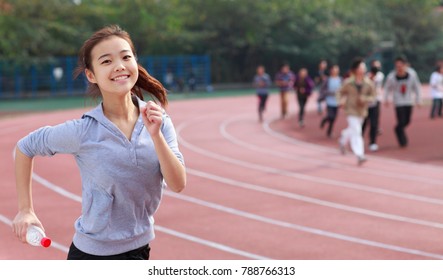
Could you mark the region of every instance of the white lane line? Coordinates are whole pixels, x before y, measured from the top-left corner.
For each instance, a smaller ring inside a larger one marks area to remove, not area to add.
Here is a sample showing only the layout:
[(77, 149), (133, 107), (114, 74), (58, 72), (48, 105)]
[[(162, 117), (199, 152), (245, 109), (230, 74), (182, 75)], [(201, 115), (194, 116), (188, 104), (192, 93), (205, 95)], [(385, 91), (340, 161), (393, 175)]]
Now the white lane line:
[[(154, 226), (164, 233), (171, 235), (203, 245), (218, 249), (219, 250), (233, 254), (253, 259), (270, 259), (263, 256), (256, 255), (252, 253), (240, 250), (218, 243), (203, 239), (183, 233), (157, 225)], [(33, 178), (38, 182), (47, 188), (57, 193), (62, 196), (81, 203), (82, 199), (81, 197), (64, 189), (61, 187), (54, 184), (43, 178), (35, 173), (33, 173)]]
[(213, 242), (203, 239), (190, 235), (170, 229), (157, 225), (156, 224), (155, 230), (183, 239), (196, 243), (204, 245), (208, 247), (214, 248), (218, 250), (228, 252), (245, 257), (250, 259), (259, 260), (269, 260), (269, 258), (254, 254), (233, 248), (228, 246)]
[[(269, 218), (264, 217), (232, 208), (227, 207), (195, 198), (174, 193), (170, 191), (165, 191), (165, 195), (189, 202), (235, 215), (274, 225), (293, 229), (313, 234), (360, 244), (409, 254), (438, 259), (443, 259), (443, 255), (436, 254), (413, 249), (383, 243), (349, 236), (336, 233), (290, 223)], [(65, 190), (66, 191), (61, 192), (62, 187), (52, 184), (41, 184), (55, 192), (70, 199), (74, 197), (81, 200), (81, 197), (75, 194)], [(218, 249), (224, 251), (234, 254), (237, 254), (239, 250), (230, 251), (230, 248), (220, 243)], [(207, 240), (203, 243), (199, 243), (202, 239), (195, 237), (194, 242), (204, 245), (210, 244), (214, 245), (218, 243), (215, 243)], [(254, 254), (242, 251), (242, 256), (249, 254), (255, 255)], [(48, 182), (47, 179), (41, 182)], [(71, 193), (67, 196), (65, 195)], [(259, 256), (265, 258), (267, 257)]]
[(335, 187), (352, 189), (372, 193), (400, 198), (414, 201), (418, 201), (432, 204), (443, 205), (443, 200), (394, 191), (381, 188), (373, 187), (360, 184), (325, 178), (318, 177), (289, 171), (244, 161), (236, 159), (198, 147), (185, 140), (182, 136), (182, 131), (191, 124), (191, 120), (187, 122), (183, 123), (177, 127), (177, 134), (180, 144), (190, 150), (205, 156), (221, 161), (266, 173), (274, 174), (303, 180)]
[[(434, 254), (412, 249), (405, 248), (397, 246), (361, 239), (348, 236), (344, 236), (339, 234), (327, 232), (317, 229), (300, 226), (299, 230), (306, 229), (306, 231), (315, 234), (327, 233), (324, 235), (333, 238), (345, 240), (352, 242), (359, 243), (366, 245), (375, 247), (384, 246), (385, 249), (414, 254), (432, 258), (443, 259), (443, 255)], [(67, 195), (66, 191), (61, 191), (64, 189), (59, 187), (53, 190), (57, 192), (62, 195)], [(250, 214), (246, 216), (250, 216), (252, 218), (257, 217), (261, 217), (254, 214)], [(51, 183), (50, 186), (43, 185), (49, 188), (57, 186)], [(281, 222), (283, 227), (285, 225), (291, 225), (285, 222)], [(41, 182), (49, 182), (39, 176), (42, 179)], [(66, 251), (67, 253), (67, 248), (61, 245)], [(71, 196), (76, 196), (75, 194), (71, 194)], [(221, 205), (226, 210), (227, 208)], [(347, 239), (342, 239), (343, 236)], [(264, 218), (265, 220), (268, 218)]]
[[(286, 159), (291, 161), (315, 164), (323, 166), (350, 170), (350, 168), (346, 165), (335, 162), (325, 162), (324, 160), (302, 156), (266, 149), (241, 140), (235, 137), (227, 131), (227, 127), (233, 123), (250, 119), (250, 117), (239, 116), (223, 121), (219, 128), (221, 135), (226, 139), (239, 146), (258, 152)], [(441, 180), (439, 180), (423, 177), (405, 174), (401, 173), (397, 173), (381, 170), (369, 168), (352, 168), (352, 172), (374, 175), (379, 176), (383, 176), (388, 178), (406, 180), (429, 184), (434, 184), (438, 186), (443, 186)], [(383, 161), (384, 159), (376, 157), (377, 160)]]
[(170, 191), (166, 191), (167, 195), (184, 201), (231, 214), (260, 222), (291, 229), (308, 233), (345, 241), (378, 248), (399, 252), (426, 257), (438, 259), (443, 259), (443, 255), (426, 252), (419, 250), (402, 247), (369, 240), (363, 239), (341, 234), (300, 225), (274, 219), (239, 210), (214, 203), (209, 202), (192, 197), (181, 194), (174, 193)]
[[(335, 149), (315, 144), (308, 143), (294, 138), (272, 129), (269, 124), (278, 120), (278, 119), (271, 121), (267, 121), (262, 124), (264, 131), (275, 138), (279, 139), (292, 144), (308, 148), (315, 151), (318, 151), (330, 154), (337, 154), (337, 149)], [(397, 160), (392, 158), (382, 158), (383, 161), (403, 166), (411, 167), (409, 166), (413, 165), (418, 166), (421, 168), (426, 168), (435, 172), (440, 172), (442, 167), (435, 166), (430, 164), (426, 164), (422, 163), (418, 164), (413, 162), (406, 162), (401, 160)], [(370, 157), (380, 158), (376, 156), (372, 156)]]
[(0, 215), (0, 221), (9, 226), (12, 227), (12, 220), (8, 219), (8, 218), (1, 214)]
[(417, 225), (443, 229), (443, 224), (441, 223), (412, 218), (365, 209), (318, 199), (289, 192), (276, 190), (271, 188), (239, 181), (196, 170), (187, 167), (187, 173), (199, 177), (218, 182), (232, 186), (269, 194), (290, 199), (331, 208), (354, 213), (388, 220), (413, 224)]
[[(51, 246), (48, 248), (51, 248), (56, 249), (63, 252), (64, 253), (68, 253), (69, 249), (69, 248), (53, 240), (51, 240)], [(0, 222), (1, 222), (11, 227), (12, 227), (12, 220), (9, 219), (3, 215), (0, 214)], [(12, 235), (12, 232), (11, 233)]]

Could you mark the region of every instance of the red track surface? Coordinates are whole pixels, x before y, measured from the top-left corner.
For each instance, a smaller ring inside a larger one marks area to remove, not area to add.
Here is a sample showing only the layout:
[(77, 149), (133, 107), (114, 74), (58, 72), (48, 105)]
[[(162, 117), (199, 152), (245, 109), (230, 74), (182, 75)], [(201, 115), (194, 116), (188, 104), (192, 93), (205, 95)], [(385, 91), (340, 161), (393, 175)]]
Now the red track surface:
[[(241, 259), (260, 258), (283, 259), (424, 259), (443, 258), (443, 244), (441, 237), (443, 230), (443, 119), (428, 120), (429, 107), (414, 111), (412, 124), (408, 131), (411, 147), (401, 150), (397, 147), (393, 133), (393, 108), (383, 109), (382, 121), (383, 135), (379, 137), (380, 151), (369, 155), (369, 161), (362, 167), (357, 167), (355, 158), (350, 154), (342, 156), (338, 153), (335, 140), (327, 139), (319, 128), (320, 117), (311, 109), (306, 119), (307, 125), (304, 129), (297, 128), (294, 113), (286, 120), (278, 120), (278, 96), (274, 95), (270, 99), (266, 116), (269, 121), (261, 125), (256, 121), (256, 101), (254, 96), (231, 98), (180, 101), (172, 102), (169, 109), (179, 135), (188, 170), (188, 187), (182, 194), (167, 193), (156, 216), (157, 236), (152, 245), (152, 259)], [(0, 259), (64, 259), (73, 234), (73, 223), (80, 214), (80, 178), (73, 158), (60, 154), (52, 158), (37, 158), (34, 171), (39, 176), (34, 182), (35, 208), (49, 235), (56, 244), (48, 249), (35, 248), (20, 243), (13, 235), (8, 223), (16, 213), (16, 200), (12, 153), (16, 140), (40, 126), (56, 124), (80, 116), (86, 109), (34, 114), (0, 120), (0, 152), (2, 173), (0, 215)], [(345, 125), (342, 111), (336, 127), (336, 135)], [(55, 186), (67, 191), (63, 195), (53, 190)], [(296, 111), (294, 97), (290, 110)]]

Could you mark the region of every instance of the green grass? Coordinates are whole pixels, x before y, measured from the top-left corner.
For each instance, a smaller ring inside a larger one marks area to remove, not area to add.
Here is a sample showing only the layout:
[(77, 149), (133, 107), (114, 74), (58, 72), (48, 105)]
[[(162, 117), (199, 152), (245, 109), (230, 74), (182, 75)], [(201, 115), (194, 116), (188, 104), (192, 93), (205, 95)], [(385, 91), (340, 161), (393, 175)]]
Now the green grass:
[[(94, 99), (84, 96), (66, 96), (64, 97), (54, 97), (30, 99), (22, 99), (0, 100), (0, 111), (3, 112), (30, 111), (42, 111), (79, 108), (89, 106), (93, 106), (98, 103)], [(170, 101), (191, 99), (204, 98), (216, 98), (234, 96), (241, 96), (254, 94), (254, 89), (247, 89), (245, 90), (232, 90), (216, 91), (208, 93), (209, 92), (177, 93), (173, 93), (168, 96)]]

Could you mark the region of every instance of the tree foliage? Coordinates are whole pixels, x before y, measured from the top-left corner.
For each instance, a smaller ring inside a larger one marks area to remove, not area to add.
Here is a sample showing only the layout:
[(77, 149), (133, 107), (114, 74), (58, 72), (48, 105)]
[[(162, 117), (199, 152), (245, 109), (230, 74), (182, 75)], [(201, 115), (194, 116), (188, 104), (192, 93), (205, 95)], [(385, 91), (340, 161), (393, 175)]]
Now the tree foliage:
[(418, 70), (429, 71), (436, 60), (440, 58), (443, 48), (443, 13), (436, 10), (441, 1), (431, 0), (281, 0), (271, 1), (263, 0), (83, 0), (79, 6), (73, 0), (0, 0), (0, 58), (12, 59), (18, 63), (28, 63), (56, 56), (76, 55), (83, 41), (95, 30), (109, 24), (119, 24), (130, 33), (140, 55), (208, 54), (212, 57), (214, 82), (227, 82), (248, 81), (256, 65), (260, 63), (265, 64), (270, 72), (274, 72), (283, 61), (289, 61), (295, 69), (305, 65), (313, 70), (319, 60), (325, 58), (340, 64), (346, 68), (353, 56), (366, 56), (384, 41), (393, 41), (395, 52), (407, 55)]

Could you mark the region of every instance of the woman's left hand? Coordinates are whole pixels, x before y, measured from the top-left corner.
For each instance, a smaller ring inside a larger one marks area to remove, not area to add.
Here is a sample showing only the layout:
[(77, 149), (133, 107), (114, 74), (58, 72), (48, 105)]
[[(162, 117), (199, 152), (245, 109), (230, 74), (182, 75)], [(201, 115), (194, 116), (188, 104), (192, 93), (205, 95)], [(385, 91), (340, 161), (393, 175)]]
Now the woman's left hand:
[(163, 116), (163, 108), (152, 101), (148, 101), (145, 107), (142, 107), (140, 113), (141, 113), (144, 124), (151, 136), (156, 136), (160, 133), (160, 129), (162, 124)]

